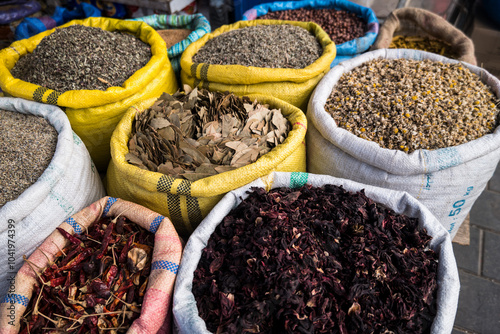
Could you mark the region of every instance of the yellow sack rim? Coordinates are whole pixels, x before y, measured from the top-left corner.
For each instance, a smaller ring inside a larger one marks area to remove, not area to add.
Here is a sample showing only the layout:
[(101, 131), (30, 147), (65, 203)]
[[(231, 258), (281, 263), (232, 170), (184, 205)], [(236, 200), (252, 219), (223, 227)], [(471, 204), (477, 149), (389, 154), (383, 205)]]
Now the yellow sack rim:
[[(215, 30), (214, 32), (206, 34), (201, 38), (188, 46), (182, 55), (181, 60), (181, 65), (182, 71), (186, 72), (189, 76), (202, 80), (214, 81), (232, 84), (254, 84), (264, 82), (281, 82), (285, 81), (302, 82), (325, 72), (325, 69), (330, 69), (330, 65), (336, 56), (336, 46), (329, 36), (317, 23), (310, 22), (286, 21), (282, 20), (253, 20), (249, 21), (239, 21), (230, 25), (225, 25)], [(199, 50), (205, 45), (207, 41), (227, 32), (234, 30), (251, 26), (264, 25), (278, 25), (288, 24), (304, 28), (314, 35), (323, 48), (323, 52), (321, 56), (310, 65), (302, 69), (267, 68), (250, 66), (236, 65), (211, 65), (204, 63), (194, 63), (192, 59)], [(218, 75), (214, 78), (206, 78), (206, 73), (209, 67)]]
[[(240, 187), (275, 170), (277, 166), (294, 152), (298, 147), (304, 143), (307, 129), (307, 120), (305, 114), (298, 108), (282, 100), (269, 96), (257, 94), (247, 95), (252, 101), (256, 100), (262, 104), (269, 104), (270, 108), (279, 109), (292, 125), (292, 129), (283, 143), (279, 145), (253, 163), (239, 168), (192, 182), (184, 179), (177, 179), (165, 174), (142, 169), (126, 162), (125, 155), (129, 152), (128, 145), (133, 123), (136, 113), (151, 107), (157, 99), (148, 99), (130, 108), (120, 122), (113, 133), (111, 140), (111, 152), (112, 162), (125, 179), (151, 192), (158, 192), (157, 188), (158, 180), (166, 177), (173, 182), (171, 189), (176, 189), (180, 182), (190, 184), (190, 197), (211, 197), (223, 194)], [(125, 138), (127, 140), (119, 140)]]
[(0, 51), (0, 87), (11, 96), (33, 100), (32, 94), (36, 89), (44, 87), (12, 77), (10, 71), (15, 65), (19, 58), (33, 51), (44, 37), (48, 36), (57, 29), (75, 25), (81, 25), (100, 28), (104, 30), (129, 32), (151, 46), (152, 56), (148, 63), (127, 79), (121, 87), (110, 87), (104, 91), (98, 90), (71, 90), (61, 93), (47, 88), (43, 94), (58, 94), (57, 105), (76, 109), (93, 107), (118, 101), (134, 94), (146, 85), (144, 78), (152, 79), (163, 67), (165, 62), (169, 62), (165, 41), (161, 37), (152, 27), (143, 22), (137, 21), (130, 21), (100, 17), (92, 17), (82, 20), (73, 20), (61, 26), (38, 34), (30, 38), (14, 42), (7, 48)]

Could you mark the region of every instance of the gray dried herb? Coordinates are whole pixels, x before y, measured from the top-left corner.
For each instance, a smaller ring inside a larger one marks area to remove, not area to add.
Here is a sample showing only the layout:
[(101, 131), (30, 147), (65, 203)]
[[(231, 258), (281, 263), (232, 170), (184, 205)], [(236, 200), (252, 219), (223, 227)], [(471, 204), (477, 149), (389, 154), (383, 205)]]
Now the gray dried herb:
[(257, 25), (228, 31), (207, 41), (205, 45), (194, 55), (193, 62), (217, 65), (238, 65), (271, 68), (290, 68), (299, 69), (304, 68), (316, 61), (322, 54), (322, 47), (313, 34), (301, 27), (287, 24), (281, 25)]
[(136, 114), (129, 146), (129, 153), (125, 156), (128, 162), (140, 168), (193, 181), (244, 166), (254, 162), (286, 139), (291, 126), (279, 109), (269, 109), (267, 105), (260, 104), (256, 101), (252, 102), (246, 97), (241, 98), (231, 93), (212, 92), (184, 86), (184, 92), (179, 91), (172, 95), (165, 93), (156, 101), (152, 107)]
[(107, 31), (100, 28), (80, 25), (73, 25), (68, 27), (56, 29), (53, 33), (43, 38), (33, 51), (20, 58), (11, 71), (12, 75), (16, 78), (61, 92), (72, 90), (104, 90), (113, 86), (121, 86), (133, 74), (147, 64), (152, 55), (150, 46), (136, 37), (128, 33), (117, 31)]

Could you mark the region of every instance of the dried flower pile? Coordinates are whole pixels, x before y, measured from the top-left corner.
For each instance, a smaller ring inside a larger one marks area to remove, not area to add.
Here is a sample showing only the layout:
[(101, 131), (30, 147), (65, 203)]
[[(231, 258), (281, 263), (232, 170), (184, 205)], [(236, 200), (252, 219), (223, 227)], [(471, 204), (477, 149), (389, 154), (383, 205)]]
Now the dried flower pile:
[(196, 300), (200, 317), (205, 321), (208, 330), (216, 333), (429, 333), (436, 307), (438, 255), (428, 248), (430, 237), (425, 230), (418, 227), (418, 219), (400, 215), (368, 198), (362, 191), (353, 193), (333, 184), (320, 187), (307, 185), (298, 189), (278, 188), (268, 192), (261, 188), (253, 188), (248, 197), (227, 215), (211, 235), (203, 251), (194, 276), (192, 290)]
[(490, 88), (482, 82), (479, 76), (473, 73), (460, 63), (444, 63), (430, 60), (390, 59), (376, 59), (367, 62), (342, 75), (325, 104), (325, 108), (333, 117), (337, 125), (360, 137), (377, 143), (384, 148), (401, 150), (409, 153), (421, 149), (436, 149), (459, 145), (474, 140), (494, 131), (498, 125), (499, 101)]

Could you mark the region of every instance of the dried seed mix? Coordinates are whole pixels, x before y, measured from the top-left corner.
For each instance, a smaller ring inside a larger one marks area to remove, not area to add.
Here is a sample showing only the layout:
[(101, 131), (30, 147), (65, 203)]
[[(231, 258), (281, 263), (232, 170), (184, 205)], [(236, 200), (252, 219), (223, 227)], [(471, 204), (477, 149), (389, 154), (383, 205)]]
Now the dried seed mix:
[(365, 63), (349, 72), (342, 75), (325, 104), (325, 110), (332, 115), (337, 125), (364, 139), (376, 142), (384, 148), (401, 150), (410, 153), (421, 148), (430, 150), (459, 145), (474, 140), (494, 131), (498, 124), (499, 103), (497, 98), (489, 87), (482, 83), (480, 78), (460, 63), (453, 64), (426, 60), (421, 61), (405, 59), (376, 59)]
[(43, 38), (33, 51), (20, 58), (11, 71), (12, 75), (16, 78), (61, 92), (72, 90), (104, 90), (113, 86), (121, 86), (133, 74), (147, 64), (152, 55), (150, 46), (136, 37), (128, 33), (117, 31), (107, 31), (100, 28), (80, 25), (73, 25), (68, 27), (56, 29), (53, 33)]
[(451, 45), (439, 40), (427, 37), (417, 36), (409, 36), (397, 35), (399, 36), (394, 36), (390, 45), (389, 48), (394, 48), (415, 49), (424, 51), (431, 52), (442, 55), (449, 58), (456, 58), (456, 54), (453, 50)]
[(247, 27), (226, 32), (207, 41), (193, 57), (193, 63), (205, 63), (213, 65), (238, 65), (271, 68), (290, 68), (299, 69), (304, 68), (316, 61), (322, 55), (322, 47), (313, 34), (301, 27), (287, 24), (281, 25), (260, 25)]
[(157, 31), (162, 38), (166, 43), (166, 47), (169, 48), (174, 45), (182, 41), (187, 38), (192, 31), (188, 29), (166, 29), (162, 30)]
[(268, 19), (285, 20), (317, 23), (330, 37), (336, 44), (341, 44), (350, 40), (364, 36), (367, 29), (367, 25), (365, 21), (354, 13), (342, 10), (330, 9), (312, 9), (300, 8), (298, 9), (270, 12), (262, 16), (258, 17), (258, 19)]
[(179, 91), (172, 95), (165, 93), (156, 101), (152, 107), (136, 114), (131, 137), (128, 144), (130, 152), (124, 156), (129, 163), (143, 169), (193, 181), (250, 164), (285, 140), (292, 126), (278, 109), (268, 109), (267, 105), (251, 101), (246, 97), (241, 98), (231, 93), (224, 93), (193, 89), (186, 85), (183, 92)]
[(18, 113), (10, 111), (0, 110), (0, 133), (2, 137), (0, 141), (0, 208), (6, 203), (15, 199), (35, 182), (43, 173), (50, 163), (55, 152), (57, 142), (58, 134), (54, 127), (43, 117)]
[(438, 255), (427, 247), (431, 238), (424, 229), (418, 228), (418, 219), (399, 214), (373, 201), (362, 192), (349, 192), (339, 186), (329, 185), (318, 187), (307, 185), (299, 189), (277, 188), (267, 193), (263, 188), (257, 188), (222, 220), (208, 240), (193, 276), (193, 292), (200, 316), (205, 322), (209, 331), (217, 333), (429, 333), (436, 307)]

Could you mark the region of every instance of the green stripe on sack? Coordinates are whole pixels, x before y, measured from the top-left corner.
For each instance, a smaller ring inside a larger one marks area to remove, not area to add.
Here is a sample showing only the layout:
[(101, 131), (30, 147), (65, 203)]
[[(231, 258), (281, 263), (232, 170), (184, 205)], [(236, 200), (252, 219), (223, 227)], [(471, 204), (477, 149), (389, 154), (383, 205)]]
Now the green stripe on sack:
[(171, 189), (173, 182), (174, 184), (175, 179), (169, 176), (165, 175), (164, 175), (160, 177), (157, 183), (157, 190), (158, 192), (167, 193), (167, 194), (171, 193)]
[(57, 103), (58, 99), (61, 94), (61, 93), (54, 91), (52, 92), (51, 92), (47, 98), (47, 102), (48, 104), (57, 105)]
[(186, 180), (182, 180), (180, 184), (178, 185), (177, 190), (177, 194), (181, 195), (190, 196), (191, 196), (191, 184), (190, 182)]
[(43, 96), (48, 89), (44, 87), (39, 87), (34, 91), (33, 96), (33, 100), (37, 102), (42, 102)]
[(290, 176), (290, 188), (298, 188), (303, 186), (307, 183), (308, 177), (308, 173), (298, 172), (292, 172)]
[(208, 75), (209, 65), (204, 63), (201, 68), (200, 73), (200, 78), (203, 80), (207, 81), (208, 79)]
[(197, 224), (203, 219), (197, 197), (188, 196), (187, 195), (186, 200), (188, 215), (189, 222), (192, 224), (194, 223)]
[(170, 214), (170, 218), (174, 223), (181, 224), (183, 223), (182, 212), (181, 214), (180, 198), (178, 195), (174, 195), (169, 193), (167, 195), (167, 203), (169, 214)]
[(195, 63), (194, 62), (191, 66), (191, 76), (194, 78), (196, 78), (196, 74), (197, 64)]

